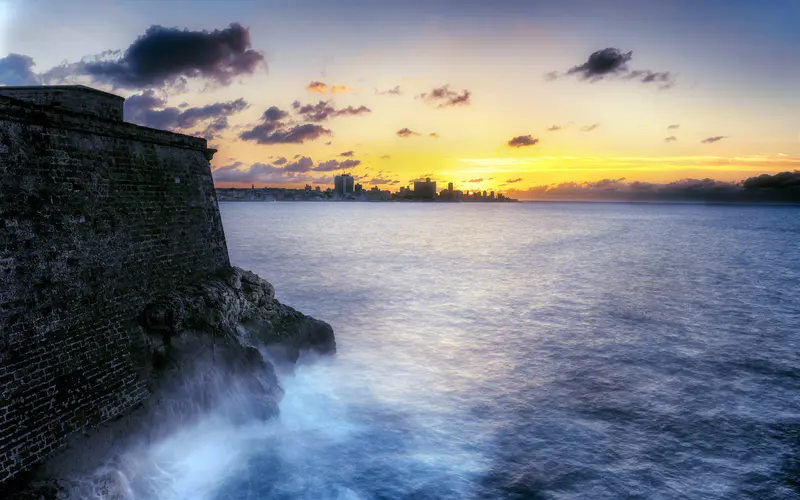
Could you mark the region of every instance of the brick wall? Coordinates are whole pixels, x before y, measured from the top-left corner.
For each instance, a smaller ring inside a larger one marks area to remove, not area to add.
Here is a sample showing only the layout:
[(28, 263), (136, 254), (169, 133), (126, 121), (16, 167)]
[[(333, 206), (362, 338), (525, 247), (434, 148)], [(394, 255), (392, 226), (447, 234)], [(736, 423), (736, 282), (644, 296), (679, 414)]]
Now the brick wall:
[(39, 106), (0, 96), (0, 323), (0, 484), (60, 448), (69, 434), (115, 416), (137, 404), (149, 395), (145, 373), (146, 345), (134, 325), (138, 314), (151, 298), (185, 282), (230, 265), (208, 161), (213, 151), (206, 149), (206, 140), (149, 129), (94, 115), (71, 112), (52, 106)]

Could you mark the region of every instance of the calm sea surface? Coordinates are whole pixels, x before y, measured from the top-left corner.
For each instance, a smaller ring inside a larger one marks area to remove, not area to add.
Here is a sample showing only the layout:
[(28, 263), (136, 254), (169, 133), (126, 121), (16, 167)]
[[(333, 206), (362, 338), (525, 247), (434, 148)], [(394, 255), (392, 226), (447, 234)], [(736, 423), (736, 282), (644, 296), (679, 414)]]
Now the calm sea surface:
[(273, 282), (279, 300), (334, 325), (339, 350), (334, 359), (303, 367), (281, 380), (286, 392), (279, 421), (266, 426), (232, 430), (214, 424), (179, 439), (193, 443), (179, 483), (172, 485), (172, 495), (214, 499), (458, 499), (481, 498), (558, 499), (800, 499), (800, 208), (683, 205), (539, 203), (535, 204), (235, 203), (220, 206), (232, 262)]

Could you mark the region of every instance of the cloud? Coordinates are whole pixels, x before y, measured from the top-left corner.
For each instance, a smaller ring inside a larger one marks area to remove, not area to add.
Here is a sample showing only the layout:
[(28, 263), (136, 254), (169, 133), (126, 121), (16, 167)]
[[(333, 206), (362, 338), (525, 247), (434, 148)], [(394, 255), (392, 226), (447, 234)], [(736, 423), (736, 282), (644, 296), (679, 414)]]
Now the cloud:
[(675, 136), (669, 136), (664, 139), (664, 141), (668, 143), (675, 142), (678, 140)]
[(530, 135), (520, 136), (515, 137), (508, 141), (507, 146), (512, 147), (518, 148), (521, 147), (534, 146), (539, 142), (539, 138), (535, 138)]
[(580, 65), (573, 67), (567, 71), (568, 75), (578, 74), (583, 78), (591, 80), (600, 79), (609, 75), (624, 73), (628, 72), (627, 64), (632, 58), (632, 51), (625, 53), (615, 48), (606, 48), (592, 53), (589, 57), (587, 61)]
[(350, 150), (352, 151), (348, 151), (340, 153), (339, 156), (344, 157), (351, 157), (355, 155), (354, 151)]
[(283, 169), (266, 164), (256, 163), (245, 169), (238, 168), (242, 165), (239, 161), (235, 163), (212, 171), (212, 176), (215, 182), (241, 182), (252, 183), (256, 182), (263, 183), (277, 183), (286, 182), (286, 173)]
[(323, 94), (327, 92), (328, 88), (327, 84), (323, 82), (317, 81), (311, 81), (306, 87), (306, 91), (314, 93), (321, 93)]
[(316, 171), (321, 171), (326, 172), (331, 171), (335, 171), (340, 169), (340, 164), (338, 160), (333, 159), (319, 164), (313, 169)]
[(226, 102), (220, 102), (200, 107), (189, 107), (181, 109), (176, 107), (166, 107), (166, 100), (156, 94), (154, 90), (150, 89), (130, 97), (124, 102), (124, 116), (126, 121), (153, 128), (177, 131), (185, 131), (202, 124), (206, 125), (204, 133), (207, 139), (214, 138), (216, 134), (228, 128), (227, 117), (247, 109), (250, 105), (242, 98)]
[(432, 132), (434, 133), (429, 133), (428, 136), (432, 138), (436, 139), (440, 138), (440, 135), (438, 133)]
[(310, 171), (314, 167), (314, 163), (312, 159), (304, 156), (296, 161), (287, 164), (283, 169), (286, 172), (300, 173), (304, 173)]
[(388, 184), (394, 182), (389, 179), (381, 178), (372, 178), (369, 182), (369, 184), (375, 185), (379, 185)]
[(371, 113), (371, 109), (363, 105), (356, 108), (349, 106), (347, 108), (337, 109), (328, 101), (320, 101), (316, 104), (308, 104), (304, 105), (297, 101), (293, 101), (292, 106), (296, 114), (301, 116), (304, 119), (311, 122), (323, 122), (333, 117), (344, 116), (353, 116)]
[(663, 89), (673, 86), (675, 82), (675, 75), (667, 71), (633, 70), (629, 69), (628, 64), (633, 58), (633, 51), (624, 52), (616, 48), (606, 48), (594, 52), (590, 55), (587, 61), (579, 65), (574, 66), (562, 74), (551, 72), (545, 75), (545, 80), (552, 81), (564, 76), (576, 75), (582, 79), (591, 82), (596, 82), (608, 78), (621, 78), (627, 80), (636, 80), (645, 84), (658, 84)]
[(344, 169), (352, 168), (357, 166), (361, 164), (361, 160), (349, 159), (340, 163), (340, 167)]
[(286, 163), (287, 163), (288, 160), (284, 157), (281, 157), (279, 158), (273, 162), (271, 162), (275, 165), (282, 165)]
[(248, 141), (254, 141), (260, 144), (302, 143), (316, 139), (324, 135), (331, 135), (331, 131), (319, 125), (309, 124), (294, 125), (282, 121), (289, 115), (284, 111), (274, 106), (267, 109), (262, 116), (262, 122), (239, 134), (240, 139)]
[(470, 104), (471, 92), (465, 89), (459, 93), (450, 89), (448, 84), (435, 88), (429, 92), (423, 93), (417, 97), (432, 103), (436, 103), (438, 108), (452, 107)]
[(413, 136), (417, 136), (422, 135), (417, 132), (411, 130), (407, 128), (399, 129), (396, 133), (397, 136), (405, 138), (408, 137)]
[[(250, 48), (251, 44), (249, 30), (237, 23), (233, 23), (223, 30), (199, 31), (183, 30), (154, 25), (149, 28), (122, 53), (109, 51), (90, 59), (54, 68), (46, 73), (46, 77), (61, 79), (68, 76), (86, 75), (96, 82), (107, 84), (115, 88), (135, 89), (147, 87), (182, 86), (189, 79), (197, 78), (221, 85), (229, 85), (237, 77), (251, 74), (266, 64), (263, 54)], [(115, 59), (108, 59), (109, 56), (120, 56)]]
[(344, 93), (346, 92), (350, 89), (345, 85), (335, 85), (331, 87), (331, 94)]
[(726, 138), (728, 137), (726, 136), (713, 136), (702, 140), (701, 143), (714, 143)]
[(593, 124), (581, 127), (581, 129), (579, 130), (586, 132), (590, 132), (598, 128), (600, 125), (599, 123), (595, 123)]
[(518, 178), (514, 179), (510, 179), (505, 182), (507, 183), (515, 183), (519, 182), (523, 180), (522, 178)]
[[(391, 158), (391, 155), (384, 155), (379, 158), (381, 159), (387, 159)], [(406, 128), (405, 130), (407, 130)]]
[(482, 178), (474, 178), (476, 179), (471, 179), (468, 181), (466, 182), (473, 183), (480, 183), (484, 181), (484, 179)]
[(551, 131), (557, 131), (562, 129), (563, 127), (564, 126), (557, 125), (553, 125), (546, 130)]
[(680, 124), (672, 124), (668, 126), (667, 129), (671, 130), (678, 129), (680, 126)]
[(375, 90), (375, 94), (380, 95), (400, 95), (402, 94), (400, 86), (399, 86), (394, 87), (394, 88), (386, 90)]
[(558, 184), (537, 186), (524, 190), (508, 190), (507, 194), (512, 197), (522, 199), (530, 199), (614, 201), (693, 201), (716, 202), (781, 202), (800, 203), (800, 171), (765, 174), (738, 182), (727, 182), (710, 179), (684, 179), (664, 184), (641, 182), (626, 182), (624, 178), (581, 183), (569, 182)]
[(40, 84), (40, 78), (31, 70), (36, 63), (30, 56), (12, 53), (7, 56), (0, 59), (0, 84), (15, 86), (36, 85)]

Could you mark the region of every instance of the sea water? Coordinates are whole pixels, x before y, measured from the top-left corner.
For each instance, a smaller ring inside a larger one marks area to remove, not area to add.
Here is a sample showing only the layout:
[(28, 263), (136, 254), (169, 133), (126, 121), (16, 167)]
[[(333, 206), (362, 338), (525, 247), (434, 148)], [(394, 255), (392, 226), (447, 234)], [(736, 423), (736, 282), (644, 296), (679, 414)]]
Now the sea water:
[(159, 499), (629, 499), (787, 499), (800, 497), (800, 207), (592, 203), (444, 204), (400, 203), (222, 203), (221, 210), (232, 264), (254, 271), (274, 284), (279, 300), (334, 326), (339, 353), (280, 377), (285, 392), (276, 421), (235, 427), (210, 419), (161, 445), (173, 463)]

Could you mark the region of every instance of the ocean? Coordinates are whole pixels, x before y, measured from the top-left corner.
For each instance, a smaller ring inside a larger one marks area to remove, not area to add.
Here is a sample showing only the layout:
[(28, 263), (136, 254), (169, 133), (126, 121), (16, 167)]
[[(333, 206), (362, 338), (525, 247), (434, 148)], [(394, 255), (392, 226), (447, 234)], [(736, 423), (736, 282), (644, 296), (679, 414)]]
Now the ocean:
[(800, 499), (800, 207), (597, 203), (441, 204), (389, 203), (222, 203), (221, 210), (232, 264), (254, 271), (275, 285), (279, 300), (334, 326), (339, 353), (280, 376), (285, 395), (277, 421), (234, 427), (222, 421), (207, 421), (161, 445), (181, 457), (160, 498), (211, 500), (280, 499)]

